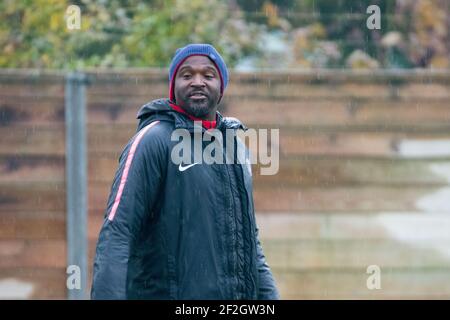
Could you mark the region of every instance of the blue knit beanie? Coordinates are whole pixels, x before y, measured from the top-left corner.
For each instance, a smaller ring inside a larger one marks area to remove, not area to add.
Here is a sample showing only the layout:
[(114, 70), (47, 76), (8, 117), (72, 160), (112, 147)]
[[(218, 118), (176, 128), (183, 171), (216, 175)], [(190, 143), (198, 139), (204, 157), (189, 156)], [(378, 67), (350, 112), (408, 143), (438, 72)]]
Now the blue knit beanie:
[(170, 88), (169, 97), (171, 101), (175, 101), (174, 94), (174, 79), (179, 68), (184, 61), (189, 57), (194, 55), (198, 55), (207, 56), (215, 65), (219, 73), (221, 81), (221, 98), (223, 95), (223, 93), (227, 86), (229, 76), (227, 67), (224, 60), (221, 56), (213, 46), (209, 44), (190, 44), (186, 46), (178, 49), (177, 49), (169, 67), (169, 78)]

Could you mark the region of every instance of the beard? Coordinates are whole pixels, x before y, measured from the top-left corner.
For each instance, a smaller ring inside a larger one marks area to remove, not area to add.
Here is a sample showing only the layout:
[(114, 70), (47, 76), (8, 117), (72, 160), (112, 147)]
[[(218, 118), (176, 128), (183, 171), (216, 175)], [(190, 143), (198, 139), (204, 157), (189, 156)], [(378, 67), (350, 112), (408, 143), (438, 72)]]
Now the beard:
[(212, 97), (208, 96), (203, 99), (196, 100), (192, 99), (188, 96), (184, 96), (179, 103), (179, 104), (186, 112), (195, 117), (200, 118), (204, 118), (210, 114), (216, 107), (217, 103), (215, 101)]

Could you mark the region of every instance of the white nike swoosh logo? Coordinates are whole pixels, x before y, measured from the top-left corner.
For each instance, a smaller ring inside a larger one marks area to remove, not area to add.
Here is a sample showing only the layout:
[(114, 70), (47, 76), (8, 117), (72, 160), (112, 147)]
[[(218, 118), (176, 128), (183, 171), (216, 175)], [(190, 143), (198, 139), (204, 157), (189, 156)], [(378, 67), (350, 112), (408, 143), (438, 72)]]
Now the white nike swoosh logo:
[(178, 168), (180, 172), (184, 171), (195, 165), (199, 164), (198, 163), (194, 163), (183, 167), (181, 163), (179, 164), (179, 168)]

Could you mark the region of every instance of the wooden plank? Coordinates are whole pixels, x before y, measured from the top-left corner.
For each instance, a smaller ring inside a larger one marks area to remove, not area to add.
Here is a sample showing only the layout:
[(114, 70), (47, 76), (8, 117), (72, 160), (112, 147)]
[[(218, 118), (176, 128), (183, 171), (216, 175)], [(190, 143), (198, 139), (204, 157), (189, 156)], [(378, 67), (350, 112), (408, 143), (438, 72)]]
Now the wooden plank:
[(4, 285), (9, 284), (8, 287), (12, 285), (16, 286), (16, 290), (13, 291), (9, 289), (7, 292), (0, 292), (0, 295), (5, 299), (66, 299), (66, 278), (67, 280), (66, 268), (38, 268), (34, 266), (30, 267), (23, 267), (19, 268), (15, 267), (11, 268), (0, 268), (0, 289)]
[[(369, 70), (327, 69), (318, 69), (316, 70), (291, 70), (287, 71), (279, 70), (237, 71), (230, 70), (230, 76), (235, 82), (250, 83), (255, 83), (267, 81), (276, 82), (292, 82), (321, 83), (325, 82), (382, 83), (386, 82), (393, 83), (403, 83), (407, 82), (422, 83), (450, 83), (450, 76), (447, 70), (430, 70), (426, 69), (406, 70), (393, 69)], [(117, 70), (92, 68), (85, 70), (94, 83), (114, 83), (126, 81), (134, 84), (146, 81), (167, 81), (167, 70), (164, 68), (128, 68), (125, 70)], [(11, 78), (11, 73), (16, 77), (23, 71), (19, 69), (6, 70), (7, 79)], [(48, 74), (49, 71), (33, 70), (34, 73)], [(1, 80), (2, 76), (5, 72), (4, 70), (0, 75)]]
[[(263, 243), (274, 241), (321, 241), (325, 240), (332, 241), (352, 241), (356, 242), (392, 240), (396, 239), (412, 246), (428, 243), (439, 249), (439, 240), (444, 244), (440, 247), (445, 249), (445, 245), (450, 239), (450, 219), (446, 213), (418, 212), (378, 212), (374, 213), (356, 212), (331, 212), (327, 213), (319, 212), (310, 213), (268, 212), (257, 211), (256, 216), (257, 224), (259, 228), (259, 237)], [(89, 228), (88, 235), (90, 240), (96, 240), (104, 220), (104, 209), (90, 209), (89, 214)]]
[(91, 156), (92, 153), (99, 154), (107, 153), (119, 156), (122, 151), (130, 139), (135, 135), (136, 132), (137, 122), (135, 126), (129, 125), (118, 125), (114, 126), (102, 125), (88, 125), (88, 151)]
[(406, 102), (401, 100), (387, 103), (383, 103), (378, 100), (362, 101), (352, 101), (346, 106), (348, 111), (351, 115), (351, 119), (345, 123), (351, 122), (352, 124), (365, 125), (370, 125), (383, 124), (387, 126), (394, 125), (414, 126), (426, 124), (435, 125), (446, 122), (450, 119), (450, 104), (447, 98), (441, 100), (437, 99), (420, 99)]
[[(449, 258), (436, 248), (448, 247), (450, 239), (448, 234), (441, 237), (435, 236), (425, 238), (419, 237), (410, 241), (400, 241), (387, 234), (382, 238), (373, 238), (374, 232), (365, 239), (362, 235), (354, 238), (350, 233), (345, 239), (343, 236), (325, 239), (321, 236), (297, 239), (283, 237), (280, 233), (277, 238), (261, 238), (264, 253), (271, 267), (283, 270), (298, 270), (332, 268), (354, 268), (358, 267), (365, 268), (369, 265), (376, 264), (382, 268), (401, 267), (412, 267), (416, 268), (433, 267), (450, 267)], [(90, 223), (95, 222), (97, 233), (91, 235), (91, 251), (95, 250), (96, 241), (103, 219), (98, 215), (90, 215)], [(263, 229), (266, 225), (259, 223), (262, 236), (269, 231)], [(308, 227), (304, 226), (297, 229), (297, 233), (304, 231)], [(365, 218), (366, 223), (376, 220)], [(436, 227), (441, 222), (435, 219)], [(412, 218), (406, 215), (404, 221)], [(288, 232), (294, 228), (287, 226)], [(361, 221), (364, 217), (358, 216)], [(446, 221), (448, 227), (450, 221)], [(344, 230), (336, 230), (337, 233)], [(306, 231), (311, 235), (312, 231)], [(322, 224), (322, 228), (327, 227)], [(272, 221), (277, 219), (273, 217)]]
[(66, 234), (65, 212), (14, 212), (2, 212), (0, 216), (0, 240), (11, 239), (61, 239), (65, 240)]
[[(67, 265), (67, 248), (65, 239), (22, 239), (4, 240), (6, 239), (0, 241), (0, 270), (7, 268), (28, 268), (32, 267), (39, 268), (62, 268), (66, 269)], [(90, 240), (88, 244), (89, 248), (95, 248), (97, 239), (93, 240)], [(91, 267), (92, 256), (87, 265)]]
[[(225, 100), (221, 109), (224, 115), (237, 117), (248, 126), (267, 127), (278, 126), (328, 126), (332, 127), (341, 126), (365, 126), (378, 127), (383, 126), (387, 128), (402, 126), (413, 128), (420, 126), (425, 127), (449, 124), (450, 118), (450, 106), (446, 100), (419, 101), (409, 102), (402, 101), (358, 100), (339, 101), (321, 100), (281, 100), (253, 99), (249, 98), (235, 99), (230, 98)], [(116, 98), (110, 96), (104, 99), (89, 100), (88, 111), (88, 123), (99, 123), (106, 124), (117, 123), (135, 125), (137, 112), (149, 99), (137, 99), (132, 96)]]
[[(412, 204), (423, 196), (439, 190), (435, 187), (448, 185), (443, 175), (438, 175), (438, 171), (432, 171), (433, 165), (448, 169), (448, 162), (427, 164), (422, 167), (417, 166), (411, 161), (408, 168), (405, 163), (400, 169), (388, 162), (382, 162), (384, 166), (376, 167), (377, 161), (373, 161), (371, 166), (365, 166), (365, 161), (352, 162), (343, 165), (342, 173), (337, 172), (337, 161), (330, 160), (324, 161), (306, 160), (299, 163), (309, 163), (310, 167), (306, 167), (304, 171), (295, 171), (297, 167), (285, 171), (282, 166), (280, 176), (260, 176), (255, 172), (255, 199), (259, 205), (269, 211), (273, 208), (288, 211), (294, 208), (306, 210), (301, 203), (311, 208), (325, 208), (326, 203), (320, 202), (320, 192), (324, 194), (327, 200), (333, 200), (337, 197), (335, 209), (341, 206), (349, 208), (354, 198), (351, 194), (359, 185), (363, 186), (363, 190), (378, 190), (377, 194), (385, 200), (384, 210), (404, 210), (411, 209)], [(53, 168), (44, 164), (43, 168), (37, 167), (33, 168), (25, 167), (7, 174), (1, 184), (0, 192), (2, 199), (0, 206), (3, 210), (47, 210), (65, 210), (64, 179), (61, 166), (58, 176), (40, 177), (40, 174), (53, 172)], [(93, 173), (90, 180), (90, 186), (97, 184), (102, 191), (100, 197), (102, 207), (106, 202), (107, 192), (109, 192), (113, 177), (118, 164), (116, 159), (102, 159), (96, 162), (90, 161), (89, 174)], [(377, 203), (375, 196), (370, 196), (368, 192), (359, 191), (365, 200), (356, 200), (355, 205), (369, 209)], [(280, 205), (270, 204), (270, 199), (279, 195), (287, 203)], [(383, 173), (386, 167), (391, 169), (385, 172), (386, 176), (379, 178), (378, 173)], [(397, 176), (387, 174), (398, 169)], [(398, 200), (391, 199), (396, 196), (400, 196)], [(405, 186), (405, 191), (398, 187)], [(2, 174), (9, 171), (2, 170)], [(8, 165), (3, 163), (3, 168)], [(105, 163), (109, 164), (109, 170)], [(416, 190), (412, 184), (416, 185)], [(308, 188), (312, 186), (317, 188)]]
[(450, 294), (449, 269), (394, 269), (382, 270), (381, 279), (381, 290), (371, 290), (367, 289), (366, 282), (369, 276), (366, 272), (365, 267), (351, 270), (339, 270), (335, 269), (323, 270), (313, 270), (301, 272), (286, 272), (274, 270), (274, 275), (281, 294), (281, 299), (417, 299), (421, 298), (430, 299), (450, 299)]
[[(450, 139), (450, 134), (444, 132), (432, 134), (377, 132), (304, 132), (297, 130), (285, 130), (281, 129), (279, 134), (280, 136), (279, 147), (281, 156), (315, 155), (340, 156), (388, 157), (393, 157), (400, 156), (399, 151), (399, 147), (404, 141), (413, 140), (422, 140), (426, 142), (442, 141), (445, 142)], [(88, 139), (90, 152), (119, 154), (128, 141), (135, 134), (136, 126), (116, 125), (117, 126), (91, 125), (89, 128)], [(419, 156), (410, 158), (422, 158)], [(424, 158), (428, 157), (425, 153)]]
[[(440, 190), (437, 188), (414, 186), (405, 187), (375, 186), (337, 187), (330, 188), (312, 187), (303, 187), (294, 188), (279, 186), (275, 188), (268, 186), (255, 187), (254, 194), (255, 210), (263, 212), (363, 212), (386, 211), (407, 211), (416, 212), (421, 211), (418, 205), (419, 200)], [(111, 183), (91, 183), (89, 186), (89, 208), (96, 209), (105, 209), (107, 200), (111, 187)]]
[(394, 99), (404, 99), (410, 101), (418, 98), (437, 99), (448, 99), (450, 96), (449, 86), (444, 84), (406, 84), (399, 86), (392, 86), (387, 83), (382, 84), (368, 83), (334, 83), (330, 82), (318, 84), (298, 83), (287, 82), (283, 83), (275, 83), (268, 81), (264, 83), (258, 83), (257, 85), (241, 83), (231, 83), (226, 92), (227, 95), (236, 96), (264, 97), (269, 99), (284, 98), (315, 99), (319, 98), (336, 99), (363, 98)]
[(42, 98), (64, 98), (64, 83), (62, 78), (61, 83), (54, 84), (42, 82), (32, 83), (8, 83), (0, 82), (0, 97), (19, 97)]
[[(323, 242), (314, 240), (310, 241), (301, 240), (293, 246), (283, 241), (275, 243), (263, 242), (263, 247), (269, 263), (272, 269), (283, 298), (298, 298), (300, 293), (305, 293), (301, 298), (311, 298), (315, 297), (324, 298), (351, 298), (373, 297), (373, 291), (368, 290), (365, 285), (368, 276), (365, 272), (367, 266), (379, 262), (382, 272), (382, 287), (385, 297), (390, 298), (407, 296), (411, 298), (423, 296), (430, 297), (441, 297), (446, 294), (441, 283), (443, 278), (439, 281), (435, 278), (443, 276), (447, 277), (449, 260), (438, 256), (432, 250), (425, 249), (430, 242), (422, 244), (423, 248), (411, 248), (407, 245), (390, 240), (386, 241), (331, 241)], [(90, 241), (90, 256), (92, 261), (95, 250), (95, 241)], [(408, 288), (416, 291), (402, 291), (408, 278), (412, 283)], [(408, 277), (399, 277), (399, 275), (407, 273)], [(439, 243), (439, 238), (430, 244)], [(286, 267), (285, 261), (290, 262)], [(405, 264), (408, 268), (400, 267)], [(406, 265), (409, 261), (412, 265)], [(341, 287), (336, 291), (336, 287)]]
[(355, 268), (360, 268), (364, 269), (373, 264), (377, 265), (382, 269), (395, 267), (416, 268), (450, 268), (449, 256), (435, 249), (438, 246), (442, 247), (450, 245), (448, 237), (446, 240), (440, 239), (422, 240), (414, 245), (393, 239), (385, 240), (372, 240), (368, 239), (354, 240), (322, 240), (318, 239), (308, 240), (265, 240), (262, 244), (265, 255), (271, 267), (282, 270), (324, 269)]
[(7, 187), (3, 186), (0, 189), (0, 212), (30, 211), (39, 212), (45, 211), (58, 212), (63, 212), (66, 210), (65, 187), (65, 183), (55, 182), (46, 182), (48, 183), (33, 182), (35, 183), (27, 182), (25, 183), (12, 185)]
[(119, 70), (112, 70), (93, 68), (91, 70), (87, 69), (85, 71), (90, 81), (91, 86), (99, 86), (97, 87), (108, 86), (117, 84), (140, 85), (151, 85), (159, 83), (167, 83), (168, 79), (167, 68), (155, 68), (145, 69), (127, 68), (121, 71)]
[[(380, 228), (379, 222), (375, 221), (376, 225), (366, 238), (361, 232), (371, 229), (356, 226), (348, 222), (349, 226), (345, 229), (351, 232), (359, 227), (359, 234), (355, 236), (348, 234), (343, 238), (344, 228), (336, 231), (334, 238), (320, 237), (294, 240), (283, 238), (285, 232), (277, 234), (280, 239), (261, 238), (264, 253), (271, 267), (283, 270), (298, 270), (332, 268), (339, 269), (351, 267), (359, 267), (364, 268), (372, 264), (376, 264), (383, 268), (400, 267), (424, 268), (435, 267), (450, 267), (447, 250), (449, 238), (448, 234), (441, 237), (431, 234), (432, 228), (428, 228), (426, 236), (420, 235), (414, 238), (397, 239), (390, 234), (385, 234), (382, 239), (380, 234), (387, 230), (374, 230)], [(99, 217), (92, 219), (92, 215), (90, 221), (96, 220), (98, 230), (96, 234), (91, 235), (90, 241), (91, 245), (90, 251), (93, 256), (98, 235), (101, 225)], [(436, 221), (424, 220), (438, 229), (444, 230), (438, 225), (443, 221)], [(307, 226), (294, 230), (299, 234), (308, 232), (311, 236), (311, 231), (307, 231)], [(266, 234), (264, 225), (260, 224), (260, 231), (262, 235)], [(405, 214), (403, 220), (407, 222), (412, 218)], [(370, 223), (373, 219), (366, 219), (365, 224)], [(321, 230), (328, 227), (321, 224)], [(449, 221), (444, 224), (448, 227)], [(309, 222), (308, 226), (313, 225)]]
[[(415, 185), (442, 186), (449, 185), (448, 181), (443, 174), (438, 174), (438, 170), (448, 170), (450, 166), (450, 161), (444, 160), (375, 159), (365, 158), (320, 158), (314, 159), (304, 157), (300, 158), (281, 158), (279, 170), (276, 175), (260, 175), (260, 163), (252, 166), (254, 185), (261, 185), (266, 184), (274, 187), (283, 186), (318, 186), (357, 185)], [(111, 183), (119, 164), (118, 157), (108, 154), (97, 154), (89, 159), (88, 177), (90, 182), (98, 182)], [(0, 169), (2, 166), (2, 161), (0, 157)]]
[(0, 155), (35, 155), (58, 156), (65, 156), (65, 130), (63, 124), (57, 124), (37, 126), (27, 125), (16, 125), (13, 129), (6, 127), (0, 127), (0, 135), (2, 138), (0, 142)]
[(148, 100), (142, 99), (138, 101), (131, 99), (125, 99), (122, 101), (116, 101), (107, 103), (103, 102), (96, 103), (91, 101), (89, 101), (87, 112), (87, 119), (88, 123), (93, 124), (107, 124), (112, 125), (117, 123), (126, 124), (132, 126), (136, 126), (138, 122), (136, 117), (139, 110), (141, 106), (145, 104)]
[[(447, 132), (429, 133), (401, 132), (397, 133), (391, 132), (325, 132), (315, 131), (305, 132), (298, 129), (289, 130), (281, 128), (280, 133), (280, 155), (297, 155), (301, 154), (324, 155), (333, 155), (394, 156), (398, 155), (399, 145), (405, 140), (444, 141), (450, 140), (450, 136)], [(63, 124), (56, 124), (35, 126), (18, 124), (12, 128), (0, 127), (0, 135), (2, 139), (0, 143), (0, 155), (13, 154), (48, 155), (65, 155), (65, 136)], [(99, 153), (118, 153), (135, 133), (136, 125), (122, 125), (92, 124), (88, 125), (88, 146), (90, 152)]]
[(34, 84), (39, 83), (60, 83), (64, 77), (65, 73), (65, 70), (49, 69), (45, 69), (37, 68), (39, 69), (25, 68), (2, 68), (0, 72), (0, 83), (30, 83)]
[(330, 69), (303, 70), (294, 70), (284, 71), (280, 70), (238, 71), (231, 71), (231, 78), (237, 82), (246, 82), (255, 83), (267, 81), (284, 83), (288, 82), (297, 83), (313, 83), (340, 82), (344, 83), (348, 82), (353, 83), (384, 83), (397, 84), (410, 82), (413, 83), (438, 83), (449, 84), (450, 76), (447, 70), (429, 70), (425, 69), (407, 70), (391, 69), (369, 70)]
[[(431, 187), (446, 186), (450, 184), (444, 173), (450, 169), (450, 161), (444, 160), (375, 159), (367, 158), (338, 158), (332, 159), (328, 157), (313, 159), (306, 157), (295, 159), (280, 159), (279, 170), (276, 175), (261, 175), (261, 163), (252, 166), (254, 185), (269, 185), (274, 187), (287, 186), (318, 186), (329, 187), (347, 185), (381, 185), (396, 186), (427, 185)], [(109, 177), (113, 170), (108, 171)], [(105, 165), (106, 160), (100, 163)], [(116, 164), (111, 161), (111, 166)]]
[(438, 99), (449, 99), (450, 95), (450, 87), (448, 84), (430, 83), (408, 83), (399, 87), (398, 97), (405, 99), (410, 99), (412, 100), (416, 98), (431, 100)]
[(413, 246), (420, 245), (427, 242), (439, 249), (439, 240), (446, 244), (450, 239), (450, 218), (446, 212), (441, 213), (431, 212), (412, 212), (403, 211), (399, 212), (376, 212), (372, 213), (356, 212), (331, 212), (327, 213), (319, 212), (309, 213), (269, 212), (257, 212), (256, 218), (259, 229), (259, 234), (262, 241), (270, 241), (277, 240), (286, 241), (291, 240), (300, 241), (304, 240), (353, 241), (358, 244), (367, 241), (397, 239)]
[(63, 157), (41, 156), (11, 155), (0, 155), (0, 173), (2, 178), (0, 182), (0, 186), (5, 185), (17, 184), (19, 185), (30, 182), (57, 182), (62, 183), (65, 179), (65, 162)]
[(269, 82), (265, 87), (255, 87), (254, 94), (248, 87), (240, 85), (227, 92), (228, 94), (237, 95), (248, 95), (251, 91), (251, 95), (262, 97), (278, 98), (279, 97), (290, 98), (313, 99), (326, 97), (328, 99), (368, 98), (377, 96), (386, 99), (391, 97), (392, 93), (388, 85), (384, 84), (376, 84), (332, 83), (313, 84), (291, 83), (277, 83), (273, 84)]
[[(377, 156), (392, 155), (394, 151), (392, 144), (392, 135), (389, 136), (376, 133), (357, 134), (341, 133), (331, 133), (327, 134), (322, 132), (313, 134), (303, 134), (291, 132), (286, 132), (280, 131), (280, 138), (279, 147), (281, 155), (299, 155), (303, 154), (320, 155), (328, 154), (335, 155), (360, 155)], [(256, 152), (252, 150), (254, 154)]]
[(137, 96), (145, 97), (151, 95), (156, 95), (161, 97), (168, 96), (169, 92), (169, 83), (167, 79), (167, 82), (140, 83), (136, 84), (130, 83), (123, 83), (97, 84), (90, 85), (87, 89), (87, 96), (89, 102), (91, 97), (105, 97), (113, 95), (116, 97), (124, 97), (128, 96), (139, 97)]
[(93, 95), (88, 92), (87, 97), (88, 107), (87, 105), (88, 111), (92, 106), (96, 106), (98, 108), (103, 106), (118, 105), (118, 104), (127, 106), (128, 107), (136, 108), (136, 114), (140, 107), (149, 102), (154, 100), (163, 98), (167, 98), (167, 93), (149, 93), (145, 95), (138, 95), (138, 96), (130, 94), (126, 95), (116, 95), (113, 93), (105, 93), (105, 95)]
[(10, 126), (18, 124), (27, 124), (35, 126), (45, 124), (64, 123), (64, 99), (55, 99), (48, 101), (37, 101), (34, 99), (29, 101), (25, 101), (19, 97), (12, 102), (3, 101), (0, 105), (0, 113), (1, 117), (0, 121), (0, 125), (5, 126)]
[(66, 240), (64, 239), (41, 240), (33, 239), (22, 240), (4, 240), (0, 241), (0, 268), (24, 267), (49, 268), (66, 268)]
[(269, 187), (255, 188), (254, 194), (255, 210), (259, 211), (280, 212), (359, 212), (394, 211), (410, 211), (414, 212), (421, 211), (418, 205), (419, 200), (436, 192), (438, 188), (418, 187), (382, 187), (361, 186), (357, 187), (347, 187), (325, 188), (314, 187), (308, 188), (281, 188), (273, 189)]
[[(441, 102), (437, 100), (418, 101), (414, 100), (410, 102), (385, 100), (380, 102), (380, 96), (374, 95), (376, 102), (365, 102), (351, 100), (334, 102), (327, 99), (323, 100), (298, 100), (276, 101), (252, 98), (239, 99), (231, 95), (229, 99), (225, 99), (230, 114), (235, 116), (250, 124), (257, 123), (285, 125), (292, 124), (311, 124), (318, 120), (320, 124), (326, 123), (330, 124), (343, 123), (363, 124), (384, 123), (388, 126), (393, 122), (410, 124), (412, 120), (417, 124), (424, 125), (420, 121), (439, 121), (440, 123), (449, 117), (448, 107), (445, 103), (445, 99)], [(140, 98), (136, 98), (136, 92), (128, 85), (112, 86), (104, 95), (99, 97), (92, 93), (92, 97), (88, 95), (88, 101), (99, 109), (99, 106), (104, 105), (107, 113), (114, 118), (123, 103), (133, 108), (132, 113), (124, 118), (129, 122), (133, 121), (138, 108), (144, 103), (161, 95), (152, 96), (147, 87), (140, 89), (144, 95)], [(50, 101), (42, 100), (42, 97), (31, 92), (31, 95), (14, 96), (6, 95), (2, 99), (14, 98), (2, 105), (3, 111), (14, 109), (16, 118), (25, 119), (30, 118), (30, 109), (34, 111), (33, 116), (45, 117), (55, 120), (61, 121), (63, 114), (61, 110), (62, 97), (50, 96), (54, 99)], [(59, 105), (57, 111), (49, 110), (47, 105), (57, 101)], [(273, 114), (267, 111), (268, 106), (278, 109), (282, 106), (284, 113), (277, 110)], [(330, 105), (338, 105), (338, 114), (329, 111)], [(45, 105), (39, 108), (30, 108), (39, 102)], [(24, 113), (23, 107), (29, 106), (28, 113)], [(401, 112), (410, 109), (413, 108), (414, 112)], [(119, 95), (121, 89), (125, 95)], [(391, 108), (396, 105), (400, 105), (402, 107)], [(411, 119), (404, 119), (405, 115)], [(249, 111), (252, 116), (248, 116)]]
[(402, 126), (412, 128), (419, 126), (446, 125), (450, 120), (450, 105), (447, 100), (433, 100), (406, 102), (401, 100), (397, 101), (363, 100), (334, 101), (328, 100), (290, 100), (244, 99), (234, 99), (226, 102), (224, 114), (238, 118), (248, 126), (268, 127), (301, 126), (328, 126), (332, 127), (341, 126), (349, 127), (354, 126), (383, 127), (387, 128)]
[(88, 160), (88, 179), (89, 183), (102, 182), (106, 184), (112, 184), (115, 174), (119, 167), (119, 156), (111, 155), (101, 155), (100, 154), (91, 156)]
[[(312, 70), (292, 71), (286, 72), (274, 71), (244, 72), (231, 71), (232, 82), (241, 84), (246, 83), (251, 83), (255, 84), (268, 82), (273, 83), (308, 83), (317, 84), (330, 82), (343, 83), (387, 83), (391, 84), (414, 83), (421, 85), (438, 83), (439, 84), (449, 84), (449, 74), (444, 70), (350, 70)], [(129, 69), (121, 71), (115, 70), (98, 70), (86, 70), (92, 84), (97, 86), (108, 85), (116, 83), (126, 83), (132, 85), (144, 83), (146, 84), (161, 83), (167, 82), (167, 69)], [(63, 81), (64, 73), (59, 72), (57, 73), (46, 70), (26, 70), (26, 73), (19, 69), (2, 70), (0, 74), (0, 83), (4, 84), (11, 83), (27, 83), (31, 84), (56, 83)]]
[[(322, 98), (331, 99), (366, 98), (391, 99), (395, 99), (399, 98), (411, 101), (415, 99), (449, 99), (449, 94), (448, 85), (437, 83), (413, 83), (398, 85), (390, 85), (388, 82), (384, 83), (359, 83), (337, 82), (310, 83), (306, 82), (295, 82), (289, 81), (281, 82), (261, 79), (255, 83), (243, 82), (231, 82), (225, 94), (229, 97), (257, 97), (269, 99), (280, 98), (318, 99)], [(102, 96), (107, 97), (113, 95), (117, 97), (131, 96), (147, 96), (149, 95), (163, 97), (168, 95), (168, 82), (141, 83), (125, 83), (95, 84), (90, 87), (89, 91), (89, 95), (100, 97)]]
[(95, 244), (98, 239), (98, 237), (102, 226), (105, 220), (104, 213), (105, 210), (100, 209), (94, 210), (95, 209), (90, 209), (88, 215), (88, 233), (87, 231), (89, 241), (91, 241)]
[[(294, 130), (280, 130), (280, 138), (279, 145), (280, 155), (286, 156), (313, 155), (371, 157), (393, 158), (397, 157), (415, 159), (434, 158), (433, 153), (426, 149), (428, 143), (432, 147), (436, 142), (448, 145), (448, 153), (450, 154), (450, 133), (428, 134), (402, 133), (378, 132), (307, 132), (301, 133)], [(409, 141), (422, 141), (423, 145), (423, 154), (411, 156), (402, 153), (402, 145)]]
[[(449, 86), (445, 84), (435, 83), (417, 83), (397, 85), (391, 85), (387, 82), (383, 83), (324, 82), (320, 83), (296, 82), (289, 81), (281, 82), (264, 79), (255, 83), (243, 82), (235, 82), (231, 81), (225, 93), (226, 96), (241, 97), (256, 97), (269, 99), (284, 98), (315, 99), (321, 98), (334, 99), (365, 98), (394, 99), (401, 98), (399, 99), (413, 100), (417, 98), (438, 99), (447, 99), (450, 97)], [(168, 80), (167, 82), (141, 83), (134, 84), (130, 83), (114, 84), (92, 85), (89, 90), (89, 95), (98, 96), (129, 96), (127, 95), (139, 96), (158, 95), (163, 97), (168, 95)]]
[[(439, 191), (441, 189), (424, 186), (405, 186), (401, 187), (389, 186), (365, 186), (324, 188), (318, 187), (301, 187), (295, 188), (279, 186), (275, 188), (264, 186), (255, 186), (254, 197), (256, 210), (266, 212), (336, 212), (347, 212), (352, 211), (356, 212), (391, 211), (408, 211), (417, 212), (423, 210), (423, 206), (420, 202)], [(13, 185), (7, 188), (3, 187), (0, 190), (0, 211), (4, 212), (27, 211), (65, 211), (65, 189), (61, 183), (28, 183), (23, 185)], [(111, 187), (111, 183), (90, 183), (89, 188), (89, 208), (104, 210)]]
[[(450, 134), (446, 132), (432, 134), (418, 133), (366, 132), (303, 132), (299, 130), (290, 130), (280, 129), (280, 156), (316, 155), (343, 156), (384, 157), (404, 156), (400, 154), (402, 142), (415, 141), (447, 143), (450, 138)], [(14, 130), (10, 128), (0, 127), (0, 135), (2, 139), (0, 143), (0, 155), (12, 155), (10, 154), (61, 156), (65, 155), (65, 139), (64, 126), (57, 124), (39, 126), (21, 125), (14, 126)], [(118, 124), (113, 126), (92, 124), (88, 126), (88, 153), (102, 153), (119, 154), (126, 144), (135, 134), (136, 126)], [(415, 159), (430, 157), (425, 153), (423, 157), (419, 156), (410, 156)]]

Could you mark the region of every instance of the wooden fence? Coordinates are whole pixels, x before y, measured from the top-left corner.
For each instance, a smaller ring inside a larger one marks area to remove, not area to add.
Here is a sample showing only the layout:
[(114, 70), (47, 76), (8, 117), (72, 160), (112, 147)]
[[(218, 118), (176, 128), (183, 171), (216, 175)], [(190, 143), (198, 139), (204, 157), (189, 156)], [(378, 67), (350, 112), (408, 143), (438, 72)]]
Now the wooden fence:
[[(280, 129), (280, 169), (276, 176), (260, 176), (258, 166), (254, 166), (255, 204), (264, 250), (284, 299), (309, 299), (450, 298), (450, 71), (392, 71), (360, 72), (323, 70), (311, 72), (233, 74), (220, 110), (225, 114), (239, 118), (250, 127)], [(49, 298), (66, 298), (66, 254), (66, 198), (64, 76), (61, 72), (2, 70), (0, 78), (0, 297)], [(136, 129), (136, 114), (140, 106), (149, 100), (166, 96), (168, 89), (166, 71), (156, 70), (99, 71), (88, 71), (91, 82), (87, 89), (88, 191), (88, 264), (91, 268), (96, 243), (119, 154)], [(381, 289), (368, 290), (367, 280), (371, 275), (366, 272), (369, 265), (379, 266), (381, 274)]]

